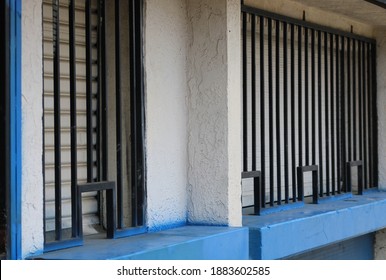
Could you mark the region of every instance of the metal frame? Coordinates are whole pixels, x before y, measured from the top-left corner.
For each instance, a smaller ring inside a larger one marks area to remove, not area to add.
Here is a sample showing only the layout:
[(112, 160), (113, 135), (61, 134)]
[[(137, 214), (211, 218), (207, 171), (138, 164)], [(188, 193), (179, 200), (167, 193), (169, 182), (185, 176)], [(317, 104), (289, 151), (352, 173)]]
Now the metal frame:
[(318, 174), (319, 170), (317, 165), (312, 165), (310, 166), (303, 166), (297, 167), (298, 188), (299, 199), (300, 201), (304, 201), (304, 173), (307, 172), (312, 172), (312, 196), (313, 202), (314, 204), (318, 204), (319, 200), (318, 189)]
[[(375, 40), (351, 33), (311, 23), (306, 21), (283, 16), (244, 5), (242, 0), (241, 8), (242, 16), (242, 35), (243, 127), (243, 174), (260, 169), (261, 197), (261, 208), (272, 208), (295, 204), (298, 199), (299, 181), (297, 182), (297, 168), (307, 166), (318, 166), (318, 190), (313, 190), (313, 200), (318, 202), (320, 198), (345, 197), (351, 194), (346, 187), (349, 180), (346, 161), (363, 161), (363, 189), (377, 188), (378, 178), (378, 159), (374, 149), (377, 145), (376, 82)], [(260, 139), (260, 151), (256, 148)]]
[(362, 195), (363, 193), (363, 162), (361, 161), (354, 161), (350, 162), (347, 162), (346, 167), (347, 176), (346, 187), (346, 191), (348, 192), (352, 192), (352, 167), (357, 167), (358, 173), (358, 194)]
[[(71, 155), (71, 203), (72, 235), (70, 239), (63, 238), (62, 233), (61, 206), (61, 183), (60, 100), (60, 68), (59, 25), (58, 0), (53, 0), (54, 70), (54, 104), (55, 126), (55, 242), (45, 242), (45, 252), (67, 247), (81, 245), (83, 241), (82, 222), (82, 192), (97, 191), (99, 197), (102, 190), (106, 190), (107, 222), (107, 238), (115, 238), (128, 236), (145, 232), (145, 163), (144, 140), (145, 127), (143, 75), (142, 32), (142, 0), (129, 1), (130, 69), (131, 113), (132, 185), (132, 226), (127, 228), (123, 225), (122, 156), (122, 126), (121, 119), (122, 111), (121, 107), (122, 99), (121, 82), (122, 78), (120, 40), (121, 25), (120, 21), (121, 7), (119, 0), (115, 1), (115, 65), (116, 133), (115, 149), (117, 157), (117, 182), (108, 182), (108, 165), (107, 108), (108, 94), (114, 94), (107, 92), (106, 65), (106, 51), (105, 0), (96, 0), (97, 12), (92, 7), (92, 0), (87, 0), (85, 4), (86, 64), (86, 108), (87, 130), (87, 184), (78, 184), (77, 175), (77, 144), (76, 99), (77, 93), (76, 82), (75, 11), (75, 0), (69, 1), (68, 12), (69, 20), (70, 91)], [(93, 65), (97, 66), (98, 78), (98, 91), (94, 93), (92, 87), (95, 72)], [(97, 60), (93, 61), (92, 48), (95, 43), (98, 48)], [(91, 25), (93, 13), (97, 13), (98, 21), (97, 26)], [(95, 28), (97, 33), (97, 42), (93, 42), (92, 33)], [(93, 107), (93, 99), (96, 95), (96, 111)], [(97, 170), (96, 176), (92, 173), (95, 165)], [(93, 140), (95, 132), (97, 136), (95, 146)], [(96, 127), (92, 122), (96, 115)]]

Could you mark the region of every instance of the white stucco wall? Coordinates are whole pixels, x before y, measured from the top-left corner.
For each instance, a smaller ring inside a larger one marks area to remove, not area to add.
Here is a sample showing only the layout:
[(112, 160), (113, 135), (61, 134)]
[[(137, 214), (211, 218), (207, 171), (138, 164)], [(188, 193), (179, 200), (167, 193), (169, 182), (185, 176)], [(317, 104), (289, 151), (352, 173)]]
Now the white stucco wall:
[(241, 182), (240, 157), (241, 153), (240, 134), (240, 23), (240, 5), (238, 0), (188, 0), (188, 20), (192, 35), (189, 42), (188, 71), (189, 96), (188, 101), (189, 114), (188, 133), (189, 167), (189, 189), (188, 219), (190, 223), (210, 224), (218, 224), (236, 226), (241, 225)]
[(30, 0), (22, 2), (22, 167), (22, 253), (23, 257), (33, 254), (42, 250), (44, 241), (43, 230), (43, 190), (42, 155), (42, 72), (42, 29), (41, 0)]
[(185, 1), (177, 0), (146, 0), (144, 10), (145, 21), (144, 25), (145, 35), (144, 39), (146, 114), (146, 152), (147, 174), (147, 222), (150, 230), (156, 230), (164, 227), (186, 222), (187, 202), (186, 188), (187, 182), (187, 110), (186, 102), (187, 92), (186, 70), (187, 42), (188, 35), (186, 7)]
[(381, 140), (386, 138), (386, 82), (385, 78), (386, 74), (386, 31), (382, 30), (378, 30), (376, 40), (377, 38), (377, 77), (378, 117), (378, 142), (379, 174), (379, 188), (386, 191), (386, 142)]

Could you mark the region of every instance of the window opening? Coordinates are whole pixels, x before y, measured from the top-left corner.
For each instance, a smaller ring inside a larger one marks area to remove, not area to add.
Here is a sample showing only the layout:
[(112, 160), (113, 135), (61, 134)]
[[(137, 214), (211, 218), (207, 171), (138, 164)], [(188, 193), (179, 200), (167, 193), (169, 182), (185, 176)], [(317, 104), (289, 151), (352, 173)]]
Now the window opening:
[(144, 232), (144, 170), (143, 147), (144, 123), (142, 74), (142, 1), (96, 0), (79, 1), (73, 0), (43, 0), (44, 96), (44, 160), (45, 202), (45, 234), (46, 250), (81, 244), (83, 236), (106, 232), (109, 238), (121, 237)]
[[(377, 188), (377, 131), (375, 59), (375, 40), (267, 12), (242, 5), (242, 48), (243, 140), (242, 168), (243, 172), (243, 202), (244, 212), (257, 214), (277, 211), (285, 207), (300, 206), (305, 202), (319, 203), (326, 199), (349, 196), (353, 191), (360, 193)], [(258, 171), (258, 180), (252, 179), (249, 175)], [(254, 193), (258, 187), (261, 198), (257, 199)]]

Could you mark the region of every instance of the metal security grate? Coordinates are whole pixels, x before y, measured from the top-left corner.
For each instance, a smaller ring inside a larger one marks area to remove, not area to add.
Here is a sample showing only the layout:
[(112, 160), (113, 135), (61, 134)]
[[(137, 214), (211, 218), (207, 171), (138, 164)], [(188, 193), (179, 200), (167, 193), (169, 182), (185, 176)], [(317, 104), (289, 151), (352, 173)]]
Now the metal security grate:
[(100, 232), (106, 227), (108, 237), (112, 238), (144, 232), (144, 185), (143, 132), (144, 122), (142, 52), (142, 1), (96, 0), (79, 1), (71, 0), (45, 0), (43, 4), (44, 96), (44, 129), (45, 213), (46, 251), (60, 247), (75, 245), (81, 243), (83, 235)]
[[(274, 211), (309, 200), (317, 203), (322, 199), (363, 192), (378, 186), (376, 87), (375, 40), (290, 18), (242, 5), (242, 35), (243, 157), (243, 207), (255, 206), (253, 212), (257, 214)], [(259, 179), (253, 181), (246, 175), (256, 171)], [(253, 193), (258, 191), (261, 195), (260, 201)]]

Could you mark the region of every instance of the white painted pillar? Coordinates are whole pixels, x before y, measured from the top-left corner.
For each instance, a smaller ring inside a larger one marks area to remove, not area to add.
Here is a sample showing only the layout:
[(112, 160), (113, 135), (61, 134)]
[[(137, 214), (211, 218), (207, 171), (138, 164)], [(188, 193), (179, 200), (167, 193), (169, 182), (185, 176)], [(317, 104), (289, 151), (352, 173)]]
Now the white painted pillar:
[(43, 113), (42, 106), (43, 91), (42, 56), (42, 0), (31, 0), (29, 1), (22, 1), (22, 85), (22, 177), (22, 256), (25, 257), (42, 251), (44, 241), (43, 218), (43, 181), (42, 158), (43, 151), (42, 136), (42, 117)]
[(191, 37), (188, 47), (188, 85), (189, 89), (188, 100), (188, 152), (189, 156), (188, 175), (189, 184), (188, 189), (188, 222), (196, 224), (207, 224), (237, 226), (241, 226), (241, 121), (240, 40), (240, 0), (188, 0), (188, 24), (191, 30)]

